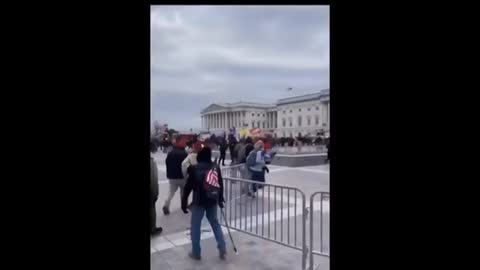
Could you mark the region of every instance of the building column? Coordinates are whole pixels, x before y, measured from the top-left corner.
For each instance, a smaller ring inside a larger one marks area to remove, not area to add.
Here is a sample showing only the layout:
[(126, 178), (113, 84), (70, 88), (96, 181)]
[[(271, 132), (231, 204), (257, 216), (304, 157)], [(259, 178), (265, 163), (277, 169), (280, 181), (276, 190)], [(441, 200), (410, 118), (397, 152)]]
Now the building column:
[(225, 111), (223, 114), (224, 121), (223, 122), (223, 128), (225, 129), (229, 128), (227, 126), (227, 114)]
[(236, 126), (236, 122), (237, 124), (236, 119), (236, 112), (233, 112), (233, 126), (237, 127)]
[(226, 124), (227, 122), (226, 128), (229, 129), (230, 127), (230, 121), (229, 114), (231, 113), (227, 112), (226, 113)]
[(240, 126), (242, 130), (243, 128), (243, 123), (244, 121), (243, 112), (244, 111), (240, 112)]
[(223, 113), (219, 113), (219, 119), (220, 121), (219, 128), (223, 128)]

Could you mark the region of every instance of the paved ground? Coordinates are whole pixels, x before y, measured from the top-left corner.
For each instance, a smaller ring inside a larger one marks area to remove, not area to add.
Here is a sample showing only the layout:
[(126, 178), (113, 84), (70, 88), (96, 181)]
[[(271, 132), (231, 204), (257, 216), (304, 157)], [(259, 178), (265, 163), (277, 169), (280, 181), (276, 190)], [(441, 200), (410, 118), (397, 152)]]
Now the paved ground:
[[(242, 232), (236, 232), (235, 229), (244, 230), (263, 237), (301, 247), (301, 233), (302, 217), (301, 192), (305, 193), (306, 207), (310, 207), (310, 196), (317, 191), (329, 192), (329, 166), (325, 165), (295, 168), (270, 165), (270, 173), (266, 175), (267, 183), (293, 187), (299, 190), (295, 200), (295, 191), (284, 189), (281, 197), (281, 190), (277, 188), (275, 197), (274, 186), (264, 188), (258, 192), (256, 198), (252, 198), (242, 195), (241, 183), (226, 180), (226, 216), (240, 255), (234, 255), (229, 240), (226, 241), (230, 252), (227, 261), (219, 261), (214, 238), (206, 219), (202, 222), (202, 263), (192, 262), (186, 255), (191, 248), (188, 229), (191, 215), (181, 212), (179, 193), (174, 197), (171, 206), (171, 212), (170, 216), (164, 216), (161, 209), (168, 190), (168, 181), (165, 176), (165, 154), (158, 152), (155, 156), (159, 169), (160, 196), (157, 205), (157, 223), (164, 228), (164, 234), (151, 240), (151, 259), (152, 269), (158, 270), (181, 269), (301, 269), (301, 251), (286, 247), (276, 243), (251, 236)], [(324, 197), (322, 202), (318, 194), (314, 199), (313, 211), (314, 249), (326, 253), (329, 249), (329, 199)], [(317, 269), (329, 269), (329, 259), (321, 256), (314, 256), (314, 263)], [(307, 222), (307, 240), (310, 233), (310, 218)], [(225, 236), (228, 240), (228, 235), (224, 226)], [(225, 164), (230, 164), (230, 160), (226, 160)], [(224, 225), (224, 219), (219, 217)]]

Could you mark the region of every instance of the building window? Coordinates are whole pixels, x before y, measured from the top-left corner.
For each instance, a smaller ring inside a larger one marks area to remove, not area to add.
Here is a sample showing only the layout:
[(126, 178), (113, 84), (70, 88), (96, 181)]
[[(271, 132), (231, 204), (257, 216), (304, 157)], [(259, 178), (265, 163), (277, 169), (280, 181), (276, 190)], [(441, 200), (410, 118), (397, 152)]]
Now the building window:
[(287, 113), (285, 112), (287, 111), (283, 110), (283, 114)]
[(290, 113), (292, 113), (292, 110), (290, 110)]
[(265, 117), (265, 114), (261, 115), (264, 117)]
[(265, 122), (262, 122), (262, 127), (264, 130), (265, 126)]
[[(286, 125), (286, 119), (284, 118), (282, 118), (282, 126), (285, 127)], [(285, 135), (284, 136), (285, 138)]]
[(292, 127), (292, 118), (289, 118), (289, 126)]
[(252, 117), (253, 116), (256, 114), (252, 113)]
[(300, 131), (298, 134), (298, 137), (302, 137), (302, 135)]
[(261, 114), (257, 114), (257, 117), (261, 116), (259, 115)]
[(251, 128), (254, 128), (254, 121), (252, 121), (251, 124)]
[(319, 116), (315, 116), (315, 125), (319, 125)]
[(282, 137), (286, 137), (286, 133), (284, 131), (282, 135), (284, 136)]
[(316, 110), (319, 110), (319, 107), (317, 105)]
[(293, 137), (292, 134), (293, 133), (290, 133), (290, 137)]
[(245, 117), (245, 112), (242, 112), (242, 116)]
[(306, 110), (310, 111), (312, 109), (309, 108)]
[(302, 117), (300, 116), (298, 116), (298, 126), (302, 126)]
[(257, 122), (257, 127), (260, 128), (260, 121)]
[(299, 108), (299, 112), (301, 112), (301, 108)]
[(307, 125), (310, 126), (311, 124), (311, 117), (307, 117)]

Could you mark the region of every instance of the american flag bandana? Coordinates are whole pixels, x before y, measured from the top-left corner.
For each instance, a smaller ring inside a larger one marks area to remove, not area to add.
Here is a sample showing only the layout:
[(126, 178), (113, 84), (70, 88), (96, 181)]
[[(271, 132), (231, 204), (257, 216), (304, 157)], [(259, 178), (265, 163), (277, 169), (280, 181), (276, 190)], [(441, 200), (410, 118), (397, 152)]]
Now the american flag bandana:
[(220, 186), (218, 180), (218, 175), (216, 170), (214, 169), (213, 169), (208, 172), (206, 180), (208, 184), (218, 188), (220, 188)]

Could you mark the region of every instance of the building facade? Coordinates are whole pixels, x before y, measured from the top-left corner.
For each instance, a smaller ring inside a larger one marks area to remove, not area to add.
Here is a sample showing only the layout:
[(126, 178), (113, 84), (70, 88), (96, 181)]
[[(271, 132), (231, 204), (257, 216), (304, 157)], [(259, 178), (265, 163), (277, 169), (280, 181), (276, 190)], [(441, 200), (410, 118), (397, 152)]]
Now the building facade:
[(329, 88), (316, 93), (277, 100), (277, 104), (266, 104), (242, 102), (232, 103), (214, 103), (201, 111), (202, 129), (206, 129), (212, 131), (227, 131), (235, 126), (237, 132), (244, 128), (257, 128), (274, 133), (278, 137), (314, 136), (318, 133), (323, 132), (329, 137), (330, 121)]

